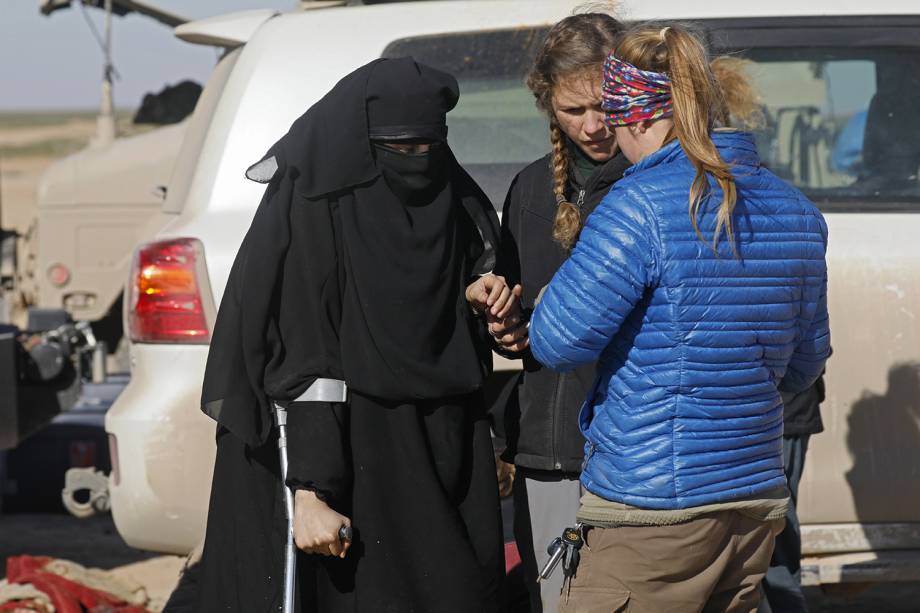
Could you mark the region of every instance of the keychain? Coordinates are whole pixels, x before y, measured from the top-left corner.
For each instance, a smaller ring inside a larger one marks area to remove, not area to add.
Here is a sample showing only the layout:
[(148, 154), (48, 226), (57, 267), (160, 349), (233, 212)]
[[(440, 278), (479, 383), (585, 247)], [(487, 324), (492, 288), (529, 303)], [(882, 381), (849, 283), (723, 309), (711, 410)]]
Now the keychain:
[(568, 578), (574, 575), (580, 559), (580, 550), (583, 544), (582, 530), (583, 524), (577, 523), (572, 527), (567, 527), (560, 537), (555, 537), (546, 550), (550, 557), (540, 572), (537, 581), (540, 582), (549, 578), (553, 573), (557, 565), (562, 561), (564, 577)]

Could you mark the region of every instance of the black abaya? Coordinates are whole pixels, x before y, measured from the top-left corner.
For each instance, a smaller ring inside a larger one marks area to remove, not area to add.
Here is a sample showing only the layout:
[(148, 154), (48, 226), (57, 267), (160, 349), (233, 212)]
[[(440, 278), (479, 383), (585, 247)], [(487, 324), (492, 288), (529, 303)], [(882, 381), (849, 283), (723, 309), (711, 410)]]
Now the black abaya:
[[(503, 568), (498, 500), (488, 422), (477, 409), (482, 404), (478, 395), (418, 404), (385, 403), (355, 394), (349, 400), (346, 430), (354, 466), (353, 500), (339, 510), (353, 519), (355, 541), (345, 560), (298, 554), (300, 612), (343, 613), (469, 613), (498, 610), (500, 581)], [(212, 507), (227, 511), (210, 515), (201, 572), (202, 590), (197, 611), (277, 611), (280, 605), (285, 521), (275, 445), (267, 444), (253, 451), (224, 429), (218, 437), (218, 453), (212, 490)], [(335, 421), (330, 405), (312, 411), (325, 414), (321, 423), (292, 423), (292, 430), (312, 429), (314, 433), (298, 440), (328, 438), (330, 422)]]
[[(490, 361), (481, 323), (473, 318), (462, 295), (466, 283), (493, 262), (497, 225), (490, 203), (445, 147), (447, 168), (442, 181), (410, 204), (393, 194), (375, 163), (368, 139), (368, 104), (386, 102), (386, 91), (373, 93), (373, 84), (398, 82), (410, 101), (441, 105), (440, 121), (457, 100), (453, 78), (405, 59), (377, 61), (351, 74), (303, 116), (265, 158), (273, 163), (267, 191), (233, 266), (212, 339), (202, 399), (203, 409), (218, 421), (218, 443), (201, 577), (198, 611), (275, 611), (280, 607), (285, 526), (277, 452), (268, 409), (271, 400), (292, 401), (318, 377), (344, 378), (350, 389), (347, 404), (292, 402), (288, 410), (289, 486), (316, 490), (335, 510), (351, 518), (356, 536), (345, 560), (300, 554), (299, 612), (343, 613), (413, 612), (460, 613), (497, 610), (503, 565), (498, 497), (490, 435), (479, 391)], [(322, 132), (334, 124), (337, 134)]]

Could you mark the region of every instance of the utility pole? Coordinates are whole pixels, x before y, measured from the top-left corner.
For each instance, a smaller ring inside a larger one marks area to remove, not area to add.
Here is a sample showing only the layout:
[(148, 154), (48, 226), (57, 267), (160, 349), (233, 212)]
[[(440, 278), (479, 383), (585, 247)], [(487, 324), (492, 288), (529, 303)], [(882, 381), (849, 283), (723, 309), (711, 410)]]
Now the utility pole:
[(112, 62), (112, 0), (105, 0), (104, 8), (105, 12), (104, 31), (105, 35), (104, 64), (100, 113), (97, 118), (97, 128), (95, 136), (89, 144), (93, 147), (103, 147), (112, 143), (117, 135), (116, 121), (114, 110), (112, 77), (114, 70)]

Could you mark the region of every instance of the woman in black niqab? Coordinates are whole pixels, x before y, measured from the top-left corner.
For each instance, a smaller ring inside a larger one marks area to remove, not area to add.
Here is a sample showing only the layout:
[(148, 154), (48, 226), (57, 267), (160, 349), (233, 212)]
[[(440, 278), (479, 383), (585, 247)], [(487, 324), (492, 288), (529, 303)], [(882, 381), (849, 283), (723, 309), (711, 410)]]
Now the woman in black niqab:
[(348, 387), (348, 403), (291, 403), (288, 413), (289, 486), (310, 490), (353, 523), (356, 538), (344, 559), (299, 555), (298, 611), (465, 613), (496, 610), (503, 567), (499, 508), (490, 435), (480, 391), (491, 361), (483, 326), (467, 307), (463, 291), (470, 279), (491, 269), (498, 235), (497, 219), (486, 197), (455, 160), (447, 144), (445, 116), (460, 95), (452, 76), (404, 58), (377, 60), (348, 75), (292, 125), (291, 129), (246, 175), (269, 185), (233, 265), (213, 334), (203, 388), (202, 409), (218, 421), (217, 454), (201, 573), (198, 611), (278, 611), (281, 597), (285, 519), (270, 401), (293, 401), (318, 378), (344, 379)]

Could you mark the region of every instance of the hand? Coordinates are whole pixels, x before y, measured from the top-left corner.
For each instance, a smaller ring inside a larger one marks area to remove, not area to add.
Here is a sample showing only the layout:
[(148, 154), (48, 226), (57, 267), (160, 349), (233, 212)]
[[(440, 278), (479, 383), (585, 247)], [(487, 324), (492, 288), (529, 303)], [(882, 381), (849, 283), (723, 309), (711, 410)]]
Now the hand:
[(504, 277), (492, 274), (488, 274), (479, 278), (466, 288), (465, 296), (472, 308), (480, 312), (487, 313), (499, 318), (506, 318), (518, 302), (522, 292), (521, 286), (517, 285), (510, 289)]
[(347, 526), (351, 525), (350, 519), (334, 511), (312, 491), (306, 490), (297, 490), (295, 494), (294, 507), (294, 539), (297, 547), (307, 553), (344, 558), (350, 546), (350, 541), (341, 542), (339, 538), (339, 530), (343, 525)]
[(529, 346), (529, 322), (523, 320), (519, 308), (503, 320), (487, 314), (487, 320), (489, 333), (500, 347), (510, 352), (521, 352)]

